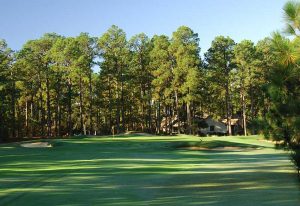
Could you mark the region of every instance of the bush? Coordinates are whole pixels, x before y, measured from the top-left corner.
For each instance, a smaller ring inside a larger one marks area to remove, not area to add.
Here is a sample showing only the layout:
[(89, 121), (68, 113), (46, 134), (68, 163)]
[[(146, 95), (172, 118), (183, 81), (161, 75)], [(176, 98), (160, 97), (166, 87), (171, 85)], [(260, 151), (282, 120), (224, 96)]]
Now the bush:
[(291, 159), (294, 164), (297, 168), (298, 172), (298, 176), (299, 176), (300, 162), (300, 149), (295, 149), (297, 150), (293, 150), (293, 152), (291, 154)]
[(269, 128), (268, 128), (269, 126), (266, 120), (267, 119), (262, 118), (258, 118), (251, 120), (248, 124), (249, 131), (250, 130), (254, 132), (255, 133), (251, 135), (258, 134), (264, 134), (266, 138), (268, 138)]

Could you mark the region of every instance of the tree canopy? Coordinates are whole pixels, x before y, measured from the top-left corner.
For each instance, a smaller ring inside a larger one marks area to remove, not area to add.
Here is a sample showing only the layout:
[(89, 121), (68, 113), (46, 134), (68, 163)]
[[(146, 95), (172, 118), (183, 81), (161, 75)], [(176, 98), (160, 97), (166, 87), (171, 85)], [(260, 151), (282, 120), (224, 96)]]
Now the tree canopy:
[[(124, 30), (113, 24), (101, 37), (92, 37), (87, 33), (82, 33), (75, 37), (67, 37), (49, 32), (40, 38), (26, 42), (20, 51), (12, 51), (4, 40), (0, 40), (0, 136), (2, 140), (7, 138), (69, 136), (76, 134), (114, 134), (134, 130), (160, 134), (171, 134), (176, 133), (197, 134), (201, 126), (201, 122), (205, 117), (210, 116), (227, 125), (228, 135), (237, 134), (256, 134), (263, 131), (277, 140), (283, 140), (288, 144), (299, 144), (299, 102), (299, 29), (300, 7), (298, 2), (289, 2), (283, 7), (287, 31), (293, 37), (287, 38), (282, 34), (277, 33), (256, 43), (249, 40), (235, 41), (230, 37), (218, 36), (213, 40), (209, 49), (201, 56), (199, 35), (187, 26), (181, 26), (169, 37), (165, 35), (156, 35), (149, 37), (143, 33), (137, 34), (128, 39)], [(99, 73), (94, 71), (94, 67), (100, 67)]]

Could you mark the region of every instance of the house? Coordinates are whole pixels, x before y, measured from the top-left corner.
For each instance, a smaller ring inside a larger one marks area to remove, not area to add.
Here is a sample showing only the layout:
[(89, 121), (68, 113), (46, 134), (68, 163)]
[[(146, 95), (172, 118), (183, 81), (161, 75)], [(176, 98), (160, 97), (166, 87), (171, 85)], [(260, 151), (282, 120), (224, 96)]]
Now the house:
[[(227, 120), (225, 119), (218, 121), (220, 120), (213, 119), (213, 117), (206, 115), (203, 117), (194, 117), (193, 121), (193, 125), (195, 125), (194, 129), (196, 129), (194, 131), (200, 135), (225, 135), (228, 133), (227, 126)], [(173, 134), (178, 133), (178, 119), (176, 114), (175, 116), (171, 117), (164, 117), (161, 122), (161, 128), (163, 132), (171, 133)], [(239, 118), (232, 118), (231, 121), (232, 134), (234, 135), (240, 133), (242, 126), (241, 128), (240, 122), (241, 122)], [(185, 133), (186, 132), (186, 128), (187, 126), (185, 122), (181, 121), (181, 133)]]
[[(199, 129), (199, 133), (203, 135), (226, 135), (227, 133), (227, 125), (222, 122), (215, 120), (210, 116), (207, 117), (202, 119), (202, 123), (203, 122), (205, 123), (207, 127), (203, 128), (203, 126)], [(203, 123), (201, 124), (203, 125)]]

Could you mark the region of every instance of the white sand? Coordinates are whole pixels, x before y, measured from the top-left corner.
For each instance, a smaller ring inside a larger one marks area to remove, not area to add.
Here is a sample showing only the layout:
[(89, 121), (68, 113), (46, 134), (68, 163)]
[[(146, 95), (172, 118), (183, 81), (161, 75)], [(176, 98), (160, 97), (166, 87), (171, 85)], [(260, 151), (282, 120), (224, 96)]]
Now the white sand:
[(31, 143), (25, 143), (21, 144), (22, 147), (33, 148), (45, 148), (52, 147), (52, 145), (47, 142), (33, 142)]

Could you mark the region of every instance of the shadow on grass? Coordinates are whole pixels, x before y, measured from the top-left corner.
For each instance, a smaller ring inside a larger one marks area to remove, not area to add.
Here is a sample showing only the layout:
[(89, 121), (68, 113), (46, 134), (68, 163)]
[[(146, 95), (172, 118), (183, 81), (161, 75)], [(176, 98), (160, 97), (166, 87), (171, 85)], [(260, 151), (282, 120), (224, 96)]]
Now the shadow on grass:
[(194, 150), (198, 148), (199, 150), (203, 150), (207, 149), (208, 151), (210, 150), (215, 152), (217, 149), (222, 150), (220, 149), (225, 149), (221, 152), (228, 152), (245, 150), (256, 149), (262, 149), (265, 147), (256, 145), (243, 143), (233, 142), (224, 141), (220, 140), (217, 140), (213, 141), (208, 141), (184, 142), (174, 142), (168, 147), (176, 149), (181, 149)]
[[(78, 139), (57, 141), (58, 146), (46, 150), (42, 148), (38, 149), (16, 148), (4, 150), (0, 149), (1, 176), (0, 183), (0, 205), (101, 205), (237, 205), (298, 205), (300, 194), (295, 175), (291, 172), (291, 165), (287, 156), (283, 153), (262, 150), (236, 153), (189, 151), (175, 150), (168, 146), (181, 142), (171, 142), (167, 137), (157, 140), (153, 138), (113, 139)], [(213, 145), (219, 145), (224, 142), (217, 141)], [(242, 146), (249, 147), (246, 143)]]

